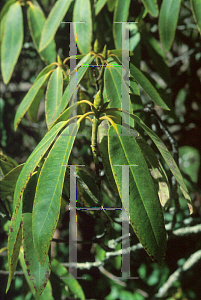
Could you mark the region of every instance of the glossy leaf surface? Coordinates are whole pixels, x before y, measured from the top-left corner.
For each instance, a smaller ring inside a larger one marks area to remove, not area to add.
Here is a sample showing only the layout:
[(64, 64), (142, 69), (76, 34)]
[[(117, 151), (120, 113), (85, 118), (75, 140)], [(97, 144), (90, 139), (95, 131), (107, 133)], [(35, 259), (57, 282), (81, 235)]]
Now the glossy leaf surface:
[[(122, 201), (128, 217), (130, 212), (130, 221), (133, 228), (142, 245), (149, 255), (160, 267), (164, 260), (166, 249), (166, 236), (162, 211), (155, 186), (144, 157), (139, 146), (133, 136), (121, 136), (121, 125), (114, 125), (109, 128), (108, 136), (109, 138), (108, 145), (109, 143), (109, 156), (113, 174), (116, 182), (120, 197), (122, 198), (122, 167), (115, 165), (129, 165), (130, 204), (126, 203), (123, 198)], [(118, 133), (118, 137), (114, 135)]]
[(63, 75), (61, 67), (58, 67), (51, 75), (48, 83), (46, 95), (45, 107), (46, 117), (46, 121), (48, 129), (49, 129), (54, 122), (61, 113), (63, 109), (62, 106), (60, 109), (61, 99), (62, 101), (63, 85)]
[(18, 1), (13, 4), (10, 7), (7, 14), (6, 19), (4, 30), (4, 34), (2, 39), (1, 52), (1, 65), (3, 80), (6, 85), (9, 82), (13, 72), (13, 70), (18, 59), (22, 46), (24, 36), (23, 25), (23, 20), (22, 9), (20, 4)]
[(179, 13), (181, 0), (163, 0), (160, 11), (159, 18), (159, 25), (158, 23), (160, 39), (162, 43), (164, 49), (167, 53), (169, 51), (172, 45), (175, 35), (176, 28), (178, 20)]
[[(49, 153), (41, 170), (37, 185), (35, 199), (34, 198), (33, 217), (32, 221), (33, 231), (33, 237), (36, 254), (41, 264), (44, 265), (45, 261), (54, 232), (55, 231), (59, 216), (61, 197), (66, 167), (73, 145), (77, 131), (79, 127), (79, 123), (75, 122), (73, 125), (71, 135), (69, 135), (69, 126), (65, 129), (56, 141), (54, 145)], [(51, 185), (47, 185), (50, 183), (51, 181)], [(54, 129), (57, 125), (53, 129)]]

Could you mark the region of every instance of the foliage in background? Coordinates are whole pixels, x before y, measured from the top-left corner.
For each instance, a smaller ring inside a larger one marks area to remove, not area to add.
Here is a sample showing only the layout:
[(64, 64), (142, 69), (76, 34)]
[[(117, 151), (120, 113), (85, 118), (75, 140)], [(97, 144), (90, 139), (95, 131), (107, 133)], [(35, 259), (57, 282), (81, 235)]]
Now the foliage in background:
[[(183, 276), (191, 281), (191, 272), (199, 268), (201, 259), (200, 246), (200, 154), (201, 149), (197, 142), (200, 136), (200, 63), (201, 1), (168, 1), (148, 1), (94, 0), (22, 1), (8, 0), (2, 8), (0, 44), (1, 49), (2, 95), (0, 102), (2, 114), (1, 129), (1, 140), (2, 150), (0, 159), (1, 179), (0, 186), (2, 233), (8, 252), (8, 261), (2, 260), (2, 267), (9, 275), (7, 286), (4, 274), (2, 281), (6, 292), (5, 299), (32, 298), (67, 299), (71, 298), (88, 299), (122, 299), (157, 299), (183, 299), (187, 298), (196, 299), (199, 295), (198, 282), (184, 286)], [(69, 206), (69, 170), (63, 166), (68, 164), (84, 164), (86, 168), (78, 167), (76, 176), (78, 204), (83, 207), (120, 207), (122, 196), (122, 169), (114, 165), (131, 165), (130, 170), (130, 207), (122, 200), (131, 224), (131, 276), (139, 276), (139, 280), (124, 280), (112, 279), (112, 275), (121, 276), (121, 220), (119, 211), (104, 211), (79, 213), (78, 234), (81, 241), (78, 271), (87, 280), (59, 279), (69, 275), (64, 262), (68, 260), (69, 215), (65, 208)], [(68, 25), (60, 23), (64, 21), (86, 21), (76, 25), (78, 53), (77, 72), (70, 70), (68, 46), (69, 40)], [(130, 33), (130, 72), (122, 64), (122, 25), (114, 22), (137, 21), (127, 26)], [(122, 124), (122, 93), (121, 84), (129, 95), (130, 110), (123, 113), (128, 115), (127, 122)], [(14, 297), (22, 283), (22, 277), (16, 277), (14, 286), (12, 279), (15, 271), (21, 269), (27, 282), (23, 291), (24, 296)], [(77, 80), (78, 90), (69, 90), (69, 81)], [(64, 244), (55, 246), (52, 240), (56, 234)], [(14, 92), (10, 89), (12, 82), (20, 86)], [(22, 84), (25, 80), (33, 84), (25, 87), (25, 94)], [(193, 217), (189, 217), (184, 198), (187, 202)], [(90, 245), (84, 257), (84, 241)], [(71, 117), (76, 107), (78, 112), (78, 117)], [(69, 116), (73, 122), (69, 135)], [(72, 102), (77, 92), (77, 104)], [(155, 264), (145, 254), (143, 247), (148, 254)], [(129, 134), (128, 123), (132, 127)], [(127, 136), (120, 135), (123, 130)], [(6, 241), (8, 233), (8, 246)]]

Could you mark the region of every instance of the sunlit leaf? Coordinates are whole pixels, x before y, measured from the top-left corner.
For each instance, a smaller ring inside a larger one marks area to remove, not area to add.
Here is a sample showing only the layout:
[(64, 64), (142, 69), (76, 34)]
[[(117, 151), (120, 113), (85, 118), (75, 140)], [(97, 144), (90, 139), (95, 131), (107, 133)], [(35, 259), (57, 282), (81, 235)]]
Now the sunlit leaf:
[(104, 6), (106, 4), (107, 0), (98, 0), (95, 7), (95, 15), (98, 15), (101, 10)]
[(87, 54), (91, 49), (92, 35), (92, 22), (91, 9), (91, 5), (90, 0), (76, 0), (75, 3), (73, 13), (73, 22), (82, 22), (84, 21), (86, 23), (74, 23), (74, 35), (76, 32), (77, 36), (77, 44), (79, 49), (81, 53)]
[(109, 156), (112, 170), (121, 199), (122, 197), (122, 167), (116, 165), (129, 165), (129, 173), (130, 199), (129, 203), (127, 203), (122, 198), (123, 205), (125, 209), (135, 233), (152, 260), (156, 262), (160, 267), (164, 260), (166, 249), (166, 236), (163, 215), (161, 207), (152, 177), (151, 176), (147, 164), (139, 146), (133, 136), (121, 136), (121, 125), (115, 124), (109, 128), (108, 136), (109, 138), (108, 144), (109, 148)]
[[(58, 221), (60, 209), (61, 197), (66, 167), (73, 145), (77, 131), (79, 128), (79, 122), (73, 123), (73, 128), (70, 136), (69, 133), (69, 126), (65, 129), (56, 141), (48, 155), (42, 168), (40, 174), (38, 181), (34, 202), (32, 223), (33, 229), (33, 238), (36, 254), (41, 264), (44, 265), (45, 261), (56, 226)], [(56, 125), (52, 130), (57, 126)], [(48, 184), (51, 182), (51, 185)]]
[(143, 3), (148, 12), (154, 17), (157, 17), (158, 15), (158, 5), (156, 0), (142, 0)]
[(5, 84), (8, 84), (12, 75), (13, 71), (18, 59), (22, 46), (24, 34), (23, 27), (23, 20), (22, 9), (20, 4), (18, 1), (13, 4), (10, 7), (7, 14), (6, 19), (4, 30), (4, 34), (2, 39), (1, 52), (1, 65), (3, 80)]
[(41, 39), (39, 47), (39, 51), (41, 51), (45, 49), (50, 43), (53, 39), (57, 30), (67, 11), (72, 1), (73, 0), (58, 0), (55, 4), (53, 8), (52, 8), (48, 17), (43, 28)]
[(61, 67), (58, 67), (51, 75), (48, 84), (46, 94), (45, 109), (46, 121), (48, 129), (49, 129), (54, 122), (61, 113), (63, 109), (60, 105), (61, 104), (63, 89), (63, 76)]
[(43, 51), (39, 52), (39, 45), (43, 28), (45, 23), (46, 19), (43, 12), (39, 7), (39, 5), (35, 5), (34, 3), (29, 2), (29, 6), (27, 11), (27, 15), (29, 28), (34, 44), (42, 59), (47, 63), (51, 63), (55, 61), (56, 57), (56, 46), (54, 40), (52, 40), (50, 44)]
[[(128, 17), (129, 10), (130, 4), (130, 0), (125, 1), (119, 0), (117, 0), (115, 6), (114, 13), (114, 17), (113, 22), (126, 22)], [(114, 23), (113, 24), (113, 33), (114, 41), (116, 49), (122, 48), (122, 34), (123, 34), (124, 37), (125, 32), (122, 33), (122, 24)]]
[(172, 45), (175, 35), (176, 28), (178, 20), (179, 13), (181, 0), (163, 0), (160, 11), (159, 18), (159, 25), (158, 23), (160, 39), (162, 43), (164, 49), (167, 53), (169, 51)]

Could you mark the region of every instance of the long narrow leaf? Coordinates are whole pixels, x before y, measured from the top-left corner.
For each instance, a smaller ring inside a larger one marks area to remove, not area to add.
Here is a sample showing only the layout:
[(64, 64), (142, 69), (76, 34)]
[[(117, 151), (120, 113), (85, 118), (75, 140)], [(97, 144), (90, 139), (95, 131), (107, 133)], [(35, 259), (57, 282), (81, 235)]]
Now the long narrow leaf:
[(193, 213), (193, 209), (192, 202), (190, 196), (179, 169), (172, 156), (164, 144), (160, 139), (150, 128), (146, 126), (140, 118), (135, 115), (131, 115), (131, 116), (146, 132), (150, 137), (157, 147), (161, 154), (164, 159), (169, 167), (172, 173), (180, 186), (180, 188), (183, 194), (187, 201), (191, 215)]
[(63, 88), (63, 76), (61, 67), (58, 67), (51, 75), (48, 84), (46, 93), (45, 110), (46, 119), (48, 130), (54, 122), (61, 113), (63, 109), (64, 108), (60, 107), (62, 98)]
[(163, 0), (160, 11), (159, 20), (159, 25), (158, 23), (160, 39), (162, 43), (164, 49), (167, 53), (169, 51), (173, 42), (175, 34), (179, 13), (181, 0)]
[(22, 9), (20, 4), (18, 1), (11, 5), (7, 14), (6, 19), (3, 38), (2, 37), (1, 54), (1, 64), (3, 80), (6, 85), (9, 82), (13, 72), (13, 70), (18, 59), (22, 46), (24, 34), (23, 29), (23, 20)]
[(45, 49), (50, 43), (53, 39), (57, 30), (67, 11), (72, 1), (73, 0), (58, 0), (55, 4), (50, 13), (46, 21), (43, 29), (40, 43), (39, 47), (39, 51), (41, 51)]
[(73, 21), (76, 22), (80, 22), (84, 21), (86, 23), (74, 24), (74, 33), (76, 27), (77, 40), (77, 44), (80, 51), (80, 52), (85, 54), (89, 52), (91, 50), (92, 34), (92, 24), (91, 7), (90, 0), (76, 0), (74, 7), (73, 14)]
[[(130, 4), (130, 0), (125, 1), (119, 0), (117, 0), (115, 5), (114, 16), (113, 22), (123, 22), (127, 21), (129, 10)], [(113, 33), (114, 41), (116, 49), (122, 48), (122, 34), (125, 35), (122, 32), (122, 24), (114, 23), (113, 26)]]
[(51, 70), (50, 72), (43, 76), (38, 79), (31, 88), (22, 101), (19, 106), (16, 113), (14, 121), (14, 129), (16, 130), (24, 115), (27, 111), (30, 106), (40, 92), (43, 87), (46, 83), (49, 77)]
[(158, 93), (147, 78), (144, 76), (142, 72), (131, 63), (130, 64), (130, 70), (131, 74), (134, 78), (141, 86), (147, 94), (148, 94), (152, 101), (161, 107), (167, 110), (169, 110), (168, 106), (166, 104), (162, 99)]
[(59, 124), (55, 125), (55, 127), (45, 135), (45, 136), (37, 146), (27, 160), (18, 178), (16, 185), (14, 196), (13, 207), (15, 211), (15, 218), (16, 220), (16, 215), (19, 207), (24, 190), (30, 178), (36, 167), (48, 149), (50, 147), (59, 131), (65, 126), (66, 122), (60, 122)]
[(73, 145), (77, 131), (79, 127), (79, 123), (76, 122), (73, 129), (72, 135), (67, 135), (69, 127), (65, 129), (55, 143), (50, 152), (41, 170), (36, 191), (34, 203), (32, 224), (33, 228), (33, 237), (34, 245), (37, 257), (41, 264), (44, 265), (45, 261), (56, 226), (58, 221), (60, 209), (61, 197), (65, 173), (66, 167)]
[(35, 251), (33, 242), (32, 229), (32, 214), (33, 204), (38, 177), (36, 172), (31, 178), (28, 183), (26, 187), (25, 191), (23, 195), (23, 204), (22, 225), (23, 241), (24, 253), (24, 257), (25, 263), (29, 278), (36, 292), (40, 295), (45, 288), (49, 278), (50, 274), (51, 267), (50, 266), (49, 257), (47, 256), (44, 266), (41, 265), (38, 260)]
[(29, 28), (34, 44), (41, 57), (47, 64), (50, 63), (54, 62), (56, 58), (56, 45), (54, 41), (53, 39), (50, 44), (43, 51), (39, 52), (38, 50), (42, 32), (46, 19), (43, 12), (39, 7), (37, 4), (37, 6), (33, 3), (29, 2), (29, 7), (27, 11), (27, 15)]
[(201, 0), (191, 0), (190, 3), (191, 1), (192, 12), (193, 10), (193, 15), (199, 31), (201, 35)]
[(95, 7), (95, 15), (98, 15), (101, 10), (104, 6), (106, 4), (107, 0), (98, 0)]
[[(132, 226), (138, 238), (152, 260), (156, 262), (160, 267), (164, 260), (166, 249), (166, 236), (164, 222), (161, 205), (160, 204), (155, 186), (144, 157), (139, 146), (133, 136), (121, 136), (121, 125), (115, 124), (109, 128), (109, 134), (108, 132), (109, 140), (108, 142), (109, 146), (109, 156), (113, 174), (117, 185), (120, 196), (122, 198), (122, 167), (116, 165), (129, 165), (130, 203), (126, 203), (124, 199), (122, 199), (123, 204)], [(119, 136), (115, 136), (116, 133)]]
[(156, 0), (142, 0), (143, 3), (148, 12), (154, 17), (157, 17), (158, 15), (158, 5)]

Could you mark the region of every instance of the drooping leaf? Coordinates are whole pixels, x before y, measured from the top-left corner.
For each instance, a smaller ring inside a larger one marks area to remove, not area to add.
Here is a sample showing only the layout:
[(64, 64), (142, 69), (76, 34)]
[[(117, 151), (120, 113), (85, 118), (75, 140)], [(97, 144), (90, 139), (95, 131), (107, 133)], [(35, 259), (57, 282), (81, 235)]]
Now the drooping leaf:
[(41, 97), (41, 89), (43, 89), (48, 79), (51, 72), (51, 71), (45, 75), (40, 77), (33, 85), (24, 98), (20, 104), (17, 110), (14, 121), (14, 129), (16, 130), (20, 122), (24, 115), (27, 111), (31, 105), (34, 100), (35, 102), (35, 98), (37, 103), (38, 98), (36, 98), (40, 95)]
[(39, 51), (41, 51), (45, 49), (50, 43), (53, 39), (57, 30), (67, 11), (72, 1), (73, 0), (58, 0), (55, 4), (53, 8), (52, 8), (48, 17), (43, 28), (41, 39), (39, 47)]
[(180, 171), (177, 165), (172, 156), (164, 144), (156, 134), (148, 127), (147, 127), (141, 119), (135, 115), (131, 115), (131, 116), (146, 132), (150, 137), (157, 147), (165, 161), (169, 167), (172, 173), (180, 186), (180, 188), (183, 194), (187, 201), (188, 206), (191, 214), (193, 213), (193, 207), (191, 199), (185, 183), (183, 179)]
[(91, 5), (90, 0), (76, 0), (74, 7), (73, 14), (73, 22), (81, 22), (85, 21), (85, 23), (74, 23), (74, 34), (77, 34), (77, 44), (79, 49), (81, 53), (87, 54), (91, 49), (92, 35), (92, 22), (91, 9)]
[(43, 12), (40, 8), (38, 4), (36, 5), (33, 3), (29, 2), (29, 6), (27, 12), (28, 23), (30, 32), (35, 46), (41, 57), (47, 64), (50, 63), (54, 62), (56, 58), (56, 45), (54, 41), (53, 39), (50, 43), (43, 51), (39, 52), (39, 45), (43, 28), (45, 23), (46, 19)]
[(19, 175), (21, 171), (24, 164), (22, 164), (16, 167), (6, 174), (0, 182), (0, 196), (2, 200), (7, 199), (5, 198), (13, 192), (14, 192), (15, 186)]
[(150, 57), (152, 60), (153, 64), (161, 78), (166, 82), (169, 84), (170, 84), (171, 80), (170, 71), (169, 69), (167, 60), (163, 50), (161, 48), (158, 42), (147, 30), (143, 30), (142, 35), (143, 43), (145, 44), (147, 52), (149, 53)]
[[(60, 208), (60, 204), (63, 185), (65, 172), (68, 161), (73, 145), (77, 131), (79, 127), (79, 123), (75, 122), (73, 127), (71, 135), (68, 135), (69, 131), (69, 127), (66, 128), (59, 137), (52, 148), (41, 170), (36, 191), (34, 202), (32, 225), (33, 227), (33, 237), (34, 245), (37, 257), (41, 264), (44, 265), (45, 261), (52, 238), (58, 221)], [(47, 190), (47, 184), (49, 185)], [(51, 182), (51, 185), (48, 184)]]
[(35, 290), (29, 278), (26, 267), (24, 258), (23, 247), (22, 249), (21, 247), (19, 256), (20, 264), (24, 273), (26, 280), (35, 299), (36, 300), (54, 300), (53, 296), (52, 295), (52, 289), (51, 284), (49, 280), (48, 279), (47, 284), (42, 294), (43, 295), (38, 295)]
[(158, 5), (156, 0), (142, 0), (143, 3), (148, 12), (154, 17), (157, 17), (158, 15)]
[(62, 100), (61, 107), (65, 108), (69, 102), (72, 97), (73, 100), (77, 91), (76, 87), (76, 83), (78, 87), (78, 85), (85, 74), (94, 58), (94, 56), (90, 53), (87, 54), (87, 55), (82, 58), (77, 66), (77, 73), (76, 70), (72, 70), (70, 74), (71, 76), (70, 80), (71, 86), (75, 87), (74, 88), (70, 88), (70, 92), (69, 90), (70, 84), (67, 86), (63, 94)]
[(53, 259), (51, 263), (51, 268), (53, 273), (65, 284), (76, 297), (82, 300), (85, 300), (85, 296), (83, 291), (82, 288), (78, 282), (72, 275), (68, 273), (67, 269), (63, 266), (55, 259)]
[(18, 59), (22, 46), (24, 34), (23, 29), (23, 18), (21, 6), (19, 2), (18, 1), (16, 2), (10, 6), (7, 14), (6, 19), (4, 30), (4, 34), (2, 39), (1, 52), (1, 65), (3, 80), (5, 84), (8, 84), (12, 75), (13, 71), (14, 68)]
[(152, 177), (156, 183), (156, 187), (161, 204), (163, 207), (167, 205), (170, 198), (169, 187), (167, 176), (158, 159), (155, 153), (151, 147), (147, 144), (145, 140), (140, 137), (136, 139), (136, 140), (144, 155), (148, 165), (149, 166)]
[(106, 4), (107, 0), (98, 0), (95, 7), (95, 15), (98, 15), (101, 10), (104, 6)]
[[(114, 17), (113, 22), (126, 22), (128, 17), (129, 10), (130, 4), (130, 0), (125, 1), (117, 0), (115, 6), (114, 13)], [(122, 33), (122, 24), (120, 23), (113, 23), (113, 33), (114, 41), (116, 49), (118, 49), (122, 48), (122, 34), (123, 34), (124, 37), (125, 32)]]
[(22, 204), (20, 204), (18, 211), (17, 210), (16, 215), (13, 213), (11, 221), (9, 230), (8, 243), (8, 256), (9, 274), (8, 281), (6, 290), (6, 294), (9, 288), (17, 265), (19, 254), (22, 238), (22, 230), (21, 226), (22, 212)]
[(6, 176), (6, 174), (10, 172), (14, 167), (12, 163), (8, 161), (3, 160), (5, 159), (0, 159), (0, 169), (3, 175)]
[(155, 261), (160, 267), (164, 260), (166, 249), (166, 236), (162, 211), (155, 186), (144, 157), (139, 146), (133, 136), (121, 136), (121, 125), (113, 124), (109, 129), (108, 136), (109, 140), (108, 141), (109, 155), (112, 171), (116, 182), (120, 197), (122, 198), (122, 167), (116, 165), (125, 165), (129, 166), (130, 203), (127, 203), (122, 199), (123, 205), (130, 220), (132, 226), (139, 240), (153, 261)]
[(63, 89), (63, 76), (61, 67), (58, 67), (51, 75), (48, 84), (46, 93), (45, 108), (46, 121), (48, 129), (49, 129), (54, 122), (61, 113), (63, 109), (60, 105), (61, 104)]
[(50, 266), (49, 257), (47, 256), (44, 266), (41, 265), (38, 260), (35, 251), (33, 242), (32, 227), (32, 214), (33, 204), (38, 177), (36, 172), (30, 179), (27, 185), (23, 195), (23, 204), (22, 225), (23, 241), (24, 253), (24, 257), (25, 263), (29, 278), (36, 292), (41, 295), (43, 291), (46, 286), (50, 273), (51, 268)]
[(180, 7), (181, 0), (163, 0), (160, 11), (159, 18), (159, 25), (158, 23), (160, 39), (164, 49), (167, 53), (169, 51), (172, 45), (174, 38), (178, 19)]
[(197, 25), (198, 29), (201, 35), (201, 0), (192, 0), (190, 1), (193, 13), (194, 18)]
[(24, 190), (31, 176), (41, 159), (44, 155), (53, 142), (56, 136), (61, 129), (65, 126), (66, 122), (60, 122), (60, 124), (55, 125), (55, 127), (47, 133), (41, 141), (34, 150), (27, 160), (19, 176), (17, 181), (15, 190), (13, 203), (13, 207), (15, 211), (15, 215), (14, 217), (16, 220), (16, 216)]
[(169, 110), (168, 106), (166, 104), (160, 96), (156, 90), (150, 82), (141, 71), (137, 68), (131, 63), (130, 64), (130, 70), (131, 74), (134, 78), (144, 90), (148, 95), (154, 103), (155, 103), (164, 109)]

